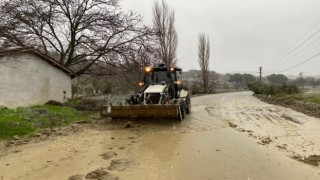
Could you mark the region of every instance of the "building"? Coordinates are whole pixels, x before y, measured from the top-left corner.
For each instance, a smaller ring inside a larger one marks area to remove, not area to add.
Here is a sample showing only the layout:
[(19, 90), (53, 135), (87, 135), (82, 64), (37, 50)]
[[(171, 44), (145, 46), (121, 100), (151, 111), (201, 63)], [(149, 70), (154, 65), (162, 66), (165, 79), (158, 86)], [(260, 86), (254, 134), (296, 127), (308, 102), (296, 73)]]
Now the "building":
[(10, 108), (15, 108), (21, 106), (28, 106), (32, 105), (43, 104), (50, 100), (61, 102), (64, 102), (71, 97), (71, 79), (76, 76), (74, 72), (47, 55), (44, 54), (32, 48), (16, 48), (12, 49), (0, 50), (0, 106), (4, 106)]

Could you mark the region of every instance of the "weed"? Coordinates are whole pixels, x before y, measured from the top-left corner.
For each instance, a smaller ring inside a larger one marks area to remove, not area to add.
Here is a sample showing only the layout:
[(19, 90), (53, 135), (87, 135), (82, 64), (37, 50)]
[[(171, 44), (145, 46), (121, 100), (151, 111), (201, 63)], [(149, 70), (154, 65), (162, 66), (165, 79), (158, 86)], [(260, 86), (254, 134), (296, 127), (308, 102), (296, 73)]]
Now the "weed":
[(90, 117), (94, 116), (96, 114), (91, 114), (87, 111), (79, 111), (67, 106), (43, 105), (39, 105), (37, 106), (33, 106), (28, 108), (24, 108), (20, 107), (14, 110), (5, 108), (0, 109), (0, 139), (9, 139), (16, 135), (21, 136), (29, 135), (39, 129), (47, 128), (51, 128), (59, 126), (63, 126), (79, 121), (90, 121)]

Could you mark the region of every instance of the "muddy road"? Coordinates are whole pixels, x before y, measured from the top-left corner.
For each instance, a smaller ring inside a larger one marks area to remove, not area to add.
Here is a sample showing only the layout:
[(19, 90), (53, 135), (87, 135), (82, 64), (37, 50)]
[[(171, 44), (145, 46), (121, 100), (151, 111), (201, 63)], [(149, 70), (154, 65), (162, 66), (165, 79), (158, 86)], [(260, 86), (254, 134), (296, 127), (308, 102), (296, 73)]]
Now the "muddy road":
[(0, 158), (0, 179), (51, 179), (55, 180), (66, 179), (147, 179), (232, 179), (320, 179), (320, 169), (318, 165), (320, 159), (320, 119), (310, 117), (289, 109), (264, 103), (252, 96), (250, 92), (242, 92), (194, 97), (192, 101), (193, 105), (191, 114), (181, 123), (169, 120), (145, 121), (133, 121), (127, 127), (127, 121), (112, 121), (96, 123), (85, 126), (74, 127), (75, 131), (57, 136), (48, 137), (38, 142), (31, 142), (24, 145), (14, 146), (3, 149)]

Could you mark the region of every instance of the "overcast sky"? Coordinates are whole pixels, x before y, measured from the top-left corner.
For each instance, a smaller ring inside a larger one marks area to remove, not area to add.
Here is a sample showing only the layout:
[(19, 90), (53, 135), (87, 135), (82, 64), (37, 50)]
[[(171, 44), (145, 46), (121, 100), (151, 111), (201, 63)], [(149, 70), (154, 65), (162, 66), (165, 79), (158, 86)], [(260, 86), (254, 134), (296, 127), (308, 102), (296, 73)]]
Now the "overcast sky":
[[(262, 66), (264, 75), (275, 73), (281, 73), (289, 75), (298, 75), (301, 71), (306, 75), (320, 75), (320, 55), (317, 57), (290, 70), (284, 71), (320, 53), (320, 35), (317, 31), (320, 29), (320, 24), (316, 23), (320, 21), (320, 0), (166, 0), (170, 7), (174, 9), (176, 17), (176, 27), (179, 41), (178, 46), (178, 56), (179, 60), (178, 65), (185, 70), (195, 69), (199, 69), (197, 54), (198, 36), (199, 32), (204, 32), (209, 35), (211, 46), (210, 69), (220, 73), (224, 73), (245, 72), (257, 75), (259, 66)], [(152, 21), (152, 10), (153, 0), (122, 0), (122, 6), (125, 11), (131, 10), (140, 14), (144, 17), (145, 23), (151, 25)], [(306, 39), (313, 34), (316, 34), (309, 40)], [(304, 38), (300, 38), (308, 32), (309, 32)], [(300, 48), (294, 48), (301, 44)], [(288, 51), (289, 48), (293, 49)]]

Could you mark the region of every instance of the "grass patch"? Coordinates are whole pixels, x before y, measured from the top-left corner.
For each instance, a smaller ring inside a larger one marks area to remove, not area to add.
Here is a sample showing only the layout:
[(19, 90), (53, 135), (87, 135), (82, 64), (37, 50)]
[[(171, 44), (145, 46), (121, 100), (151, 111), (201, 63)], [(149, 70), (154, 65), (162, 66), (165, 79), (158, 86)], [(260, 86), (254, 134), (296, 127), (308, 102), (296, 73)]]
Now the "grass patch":
[(63, 126), (79, 121), (90, 121), (91, 117), (97, 115), (87, 112), (89, 111), (79, 111), (67, 106), (43, 105), (39, 105), (26, 108), (21, 107), (14, 110), (4, 108), (0, 109), (0, 140), (9, 139), (16, 135), (20, 136), (30, 135), (38, 129), (51, 128), (59, 126)]
[(279, 100), (293, 100), (291, 101), (296, 100), (302, 100), (304, 99), (302, 95), (300, 94), (278, 94), (274, 96), (274, 99)]
[(308, 96), (301, 94), (279, 94), (272, 97), (276, 100), (284, 101), (282, 100), (291, 101), (297, 101), (308, 102), (313, 103), (320, 104), (320, 96)]
[(320, 104), (320, 96), (315, 96), (313, 97), (306, 97), (305, 100), (306, 102), (310, 102)]

